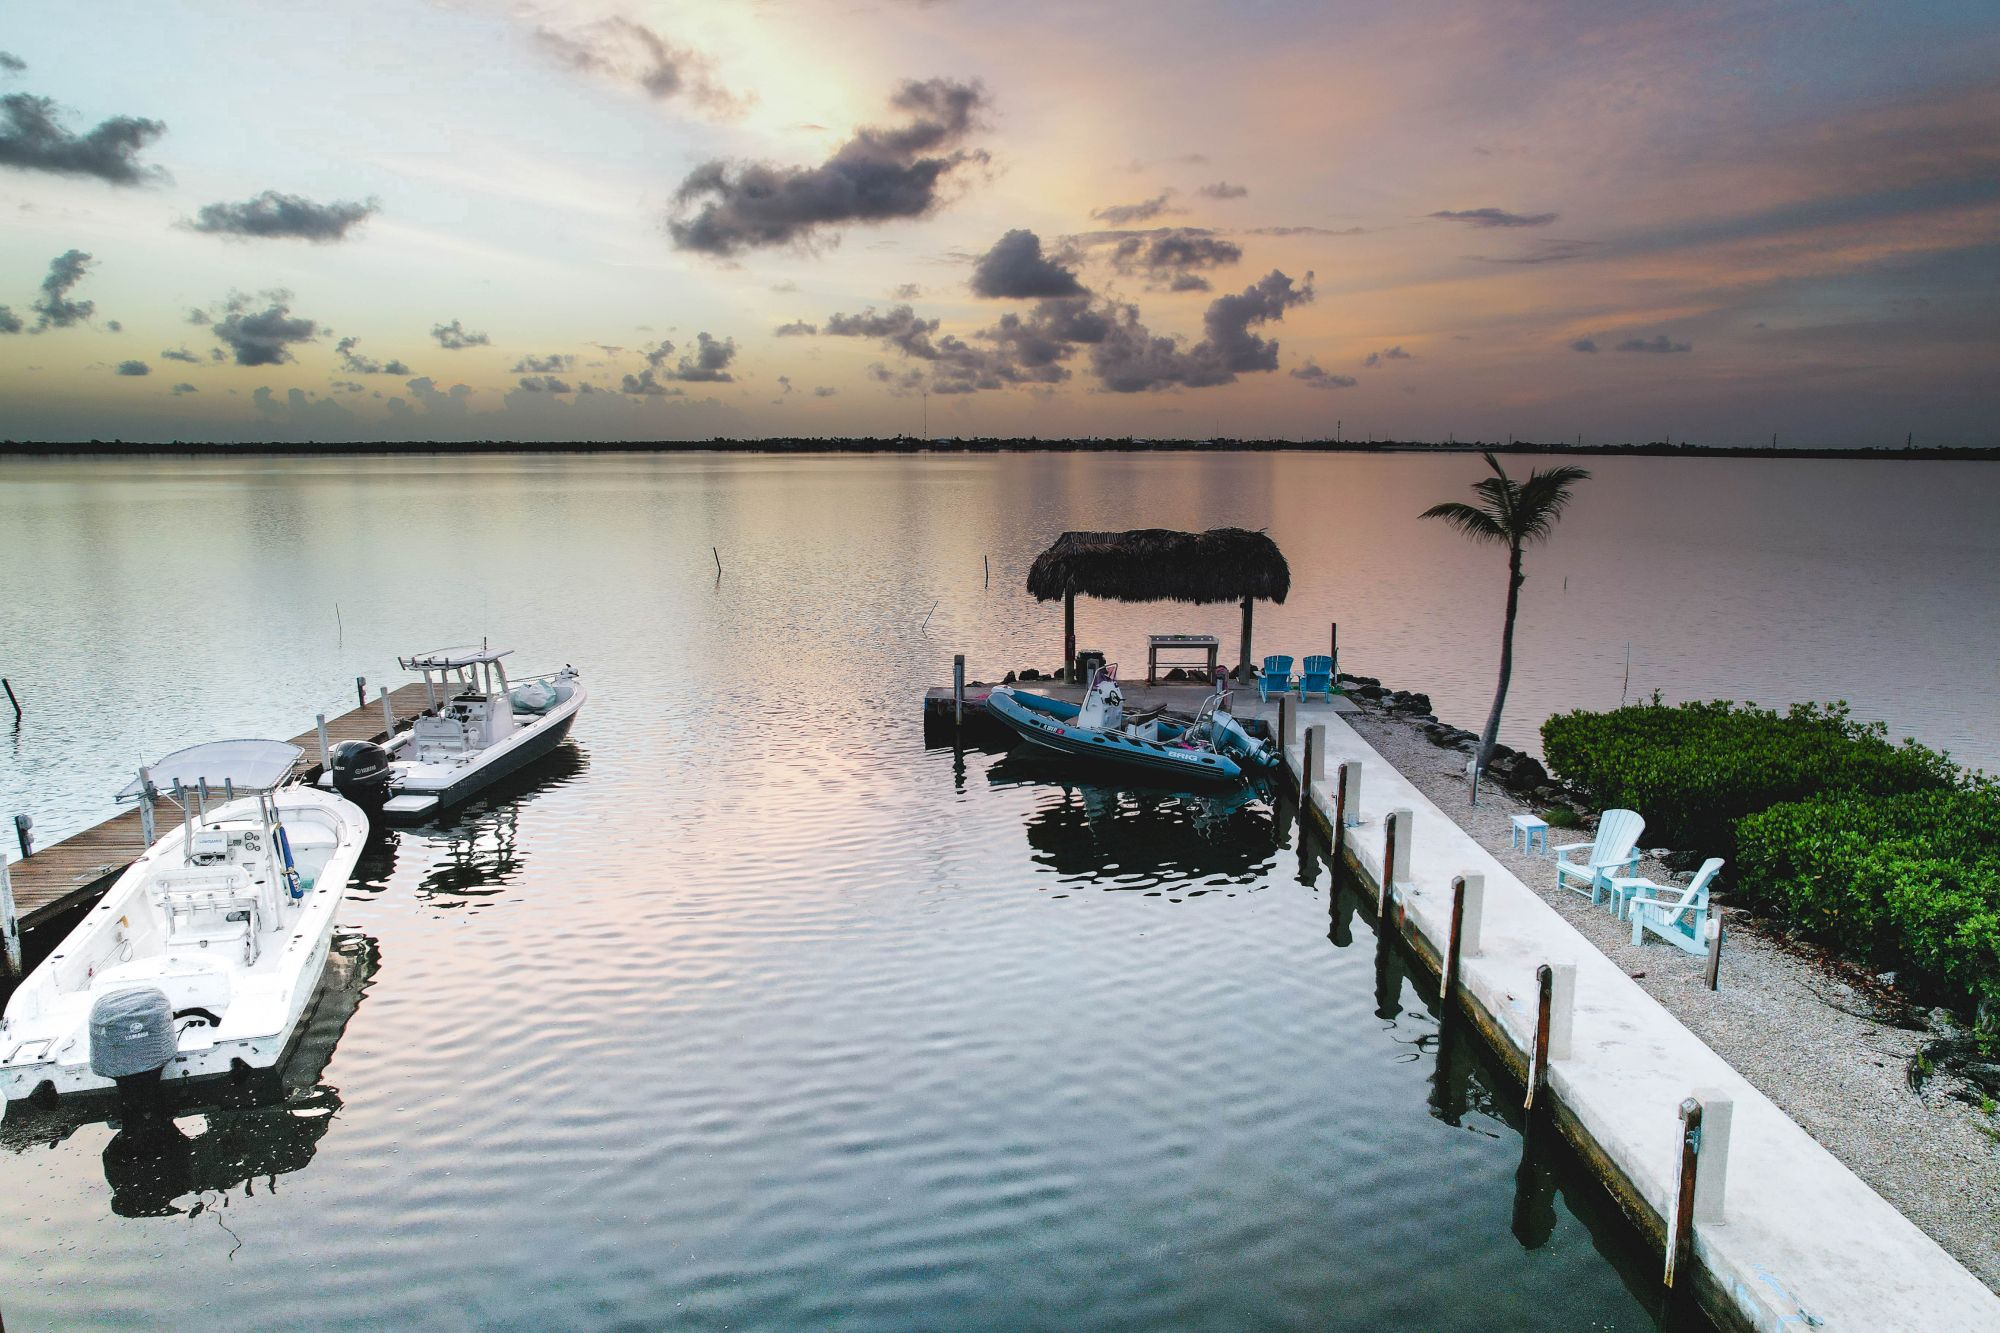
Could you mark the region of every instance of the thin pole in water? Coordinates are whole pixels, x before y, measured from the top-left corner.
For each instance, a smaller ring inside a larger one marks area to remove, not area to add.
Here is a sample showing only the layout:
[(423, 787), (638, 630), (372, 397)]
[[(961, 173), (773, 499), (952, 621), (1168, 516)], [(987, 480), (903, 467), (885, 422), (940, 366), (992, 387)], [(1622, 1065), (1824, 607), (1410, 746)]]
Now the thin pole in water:
[(982, 558), (985, 571), (985, 586), (990, 589), (990, 555), (983, 555)]
[(24, 713), (10, 681), (0, 677), (0, 687), (4, 687), (7, 696), (15, 712), (17, 729), (21, 724)]
[(342, 621), (339, 605), (337, 601), (335, 605), (337, 628), (337, 646), (344, 643), (344, 625)]
[(928, 622), (935, 610), (937, 605), (941, 598), (934, 600), (932, 608), (928, 611), (920, 628), (920, 632), (927, 628)]
[(712, 554), (716, 567), (718, 580), (722, 577), (723, 569), (719, 557), (719, 548), (712, 546)]

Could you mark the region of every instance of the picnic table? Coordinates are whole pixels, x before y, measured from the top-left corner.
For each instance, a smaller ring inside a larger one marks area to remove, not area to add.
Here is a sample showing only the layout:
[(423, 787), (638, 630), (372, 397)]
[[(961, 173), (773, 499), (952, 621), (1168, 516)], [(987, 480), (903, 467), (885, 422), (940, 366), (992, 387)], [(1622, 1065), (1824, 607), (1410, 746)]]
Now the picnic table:
[(1148, 686), (1158, 684), (1162, 668), (1202, 669), (1201, 681), (1205, 684), (1214, 682), (1218, 659), (1219, 639), (1214, 635), (1157, 634), (1148, 636), (1148, 665), (1147, 682)]

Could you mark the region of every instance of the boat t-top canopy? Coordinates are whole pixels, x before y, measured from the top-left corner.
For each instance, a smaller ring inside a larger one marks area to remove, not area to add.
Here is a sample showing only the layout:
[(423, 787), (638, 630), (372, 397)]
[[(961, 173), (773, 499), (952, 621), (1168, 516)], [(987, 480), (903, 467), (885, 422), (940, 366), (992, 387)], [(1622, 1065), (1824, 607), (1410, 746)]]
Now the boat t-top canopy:
[(1280, 549), (1266, 533), (1238, 528), (1218, 528), (1199, 533), (1158, 529), (1065, 532), (1035, 559), (1027, 579), (1027, 591), (1039, 601), (1065, 600), (1065, 671), (1073, 670), (1075, 654), (1074, 599), (1079, 594), (1129, 602), (1164, 600), (1201, 604), (1240, 601), (1242, 609), (1239, 673), (1247, 674), (1251, 664), (1252, 604), (1259, 597), (1282, 604), (1290, 589), (1290, 569)]
[[(177, 781), (184, 789), (197, 789), (204, 780), (211, 791), (233, 788), (236, 792), (261, 792), (276, 789), (289, 774), (304, 750), (288, 742), (268, 739), (236, 739), (199, 744), (171, 753), (148, 767), (147, 774), (155, 790), (172, 787)], [(141, 780), (136, 779), (117, 792), (117, 800), (133, 799), (145, 794)]]
[(399, 660), (405, 670), (450, 670), (497, 662), (511, 653), (511, 649), (491, 650), (483, 646), (475, 647), (466, 646), (432, 650)]

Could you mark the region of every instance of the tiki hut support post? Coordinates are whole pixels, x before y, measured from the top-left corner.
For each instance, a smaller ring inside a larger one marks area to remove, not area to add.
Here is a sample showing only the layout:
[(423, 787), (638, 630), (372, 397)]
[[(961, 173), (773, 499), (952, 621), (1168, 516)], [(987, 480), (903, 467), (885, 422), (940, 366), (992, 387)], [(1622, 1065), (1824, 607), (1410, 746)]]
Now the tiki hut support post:
[(1238, 680), (1248, 680), (1251, 674), (1252, 660), (1253, 614), (1254, 598), (1247, 595), (1242, 598), (1241, 609), (1241, 633), (1239, 663), (1236, 674)]
[(1064, 679), (1073, 679), (1077, 648), (1075, 630), (1075, 589), (1071, 587), (1064, 591), (1064, 646), (1061, 673)]

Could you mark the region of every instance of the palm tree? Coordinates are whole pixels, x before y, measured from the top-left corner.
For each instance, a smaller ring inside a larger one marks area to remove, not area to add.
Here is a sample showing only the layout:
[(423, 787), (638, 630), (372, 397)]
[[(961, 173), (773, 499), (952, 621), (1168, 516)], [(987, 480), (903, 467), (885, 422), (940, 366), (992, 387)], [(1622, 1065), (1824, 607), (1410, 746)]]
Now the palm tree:
[(1476, 799), (1478, 777), (1484, 773), (1495, 745), (1512, 672), (1513, 644), (1520, 589), (1525, 580), (1522, 564), (1524, 546), (1548, 539), (1571, 497), (1571, 487), (1591, 476), (1586, 469), (1569, 465), (1533, 472), (1520, 483), (1509, 477), (1490, 451), (1482, 455), (1495, 476), (1473, 483), (1480, 503), (1446, 502), (1424, 511), (1421, 518), (1442, 520), (1473, 541), (1507, 546), (1509, 556), (1509, 580), (1496, 693), (1476, 754), (1473, 792)]

